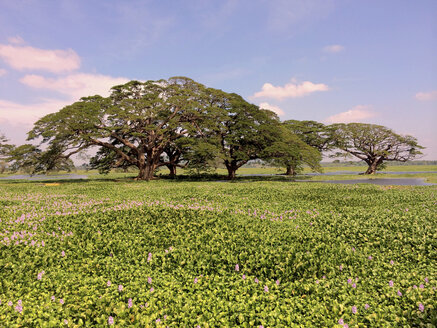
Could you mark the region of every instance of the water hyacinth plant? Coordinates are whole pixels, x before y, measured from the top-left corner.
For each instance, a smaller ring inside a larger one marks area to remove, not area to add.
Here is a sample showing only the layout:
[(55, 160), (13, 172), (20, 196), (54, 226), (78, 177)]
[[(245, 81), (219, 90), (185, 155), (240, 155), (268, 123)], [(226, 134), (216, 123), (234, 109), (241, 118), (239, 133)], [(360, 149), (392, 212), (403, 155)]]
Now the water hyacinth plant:
[(48, 326), (53, 327), (128, 327), (240, 327), (348, 327), (437, 326), (436, 305), (437, 270), (435, 240), (437, 228), (436, 187), (409, 187), (385, 188), (367, 185), (337, 185), (272, 182), (232, 183), (154, 181), (147, 183), (110, 181), (91, 181), (84, 183), (62, 183), (54, 189), (37, 183), (5, 183), (0, 186), (0, 283), (0, 323), (6, 327)]

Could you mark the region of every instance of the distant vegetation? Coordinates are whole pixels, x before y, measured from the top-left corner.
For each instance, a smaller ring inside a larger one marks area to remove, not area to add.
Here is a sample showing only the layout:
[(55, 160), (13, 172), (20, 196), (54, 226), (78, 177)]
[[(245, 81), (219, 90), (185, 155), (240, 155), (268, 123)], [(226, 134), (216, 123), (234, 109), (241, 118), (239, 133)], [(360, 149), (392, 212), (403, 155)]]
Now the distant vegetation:
[(365, 173), (372, 174), (384, 168), (387, 161), (407, 162), (422, 154), (421, 147), (413, 136), (401, 136), (385, 126), (358, 123), (325, 125), (319, 122), (290, 120), (281, 122), (275, 113), (247, 102), (239, 95), (207, 87), (186, 77), (174, 77), (167, 80), (141, 82), (133, 81), (112, 88), (110, 96), (106, 98), (99, 96), (87, 97), (37, 121), (28, 135), (28, 139), (41, 141), (39, 146), (28, 144), (17, 146), (9, 145), (5, 137), (0, 136), (0, 158), (12, 171), (44, 172), (55, 170), (68, 170), (73, 168), (72, 156), (97, 147), (97, 154), (90, 159), (89, 165), (105, 174), (114, 168), (137, 167), (138, 173), (137, 180), (151, 180), (159, 167), (168, 167), (171, 176), (175, 176), (178, 168), (188, 168), (198, 173), (214, 169), (220, 164), (226, 166), (228, 179), (234, 179), (238, 169), (252, 160), (259, 159), (279, 167), (285, 167), (287, 175), (296, 175), (306, 166), (315, 171), (320, 171), (321, 152), (328, 152), (333, 156), (354, 157), (364, 161), (368, 166)]

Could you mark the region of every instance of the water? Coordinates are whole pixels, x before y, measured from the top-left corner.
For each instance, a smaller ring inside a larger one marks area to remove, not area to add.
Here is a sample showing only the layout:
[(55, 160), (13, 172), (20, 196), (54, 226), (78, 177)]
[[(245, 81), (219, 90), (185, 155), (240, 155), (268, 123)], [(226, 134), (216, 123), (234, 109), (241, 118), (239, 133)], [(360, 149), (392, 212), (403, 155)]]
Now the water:
[(313, 181), (304, 181), (307, 182), (318, 182), (325, 183), (348, 184), (352, 184), (365, 183), (377, 185), (392, 185), (415, 186), (426, 186), (437, 185), (437, 184), (429, 183), (426, 182), (422, 179), (398, 178), (391, 178), (387, 179), (371, 179), (337, 180)]
[(0, 177), (0, 179), (5, 180), (69, 180), (84, 179), (88, 179), (88, 176), (84, 175), (70, 174), (61, 174), (57, 175), (15, 175), (4, 177)]
[[(309, 173), (304, 174), (304, 175), (315, 176), (320, 176), (328, 175), (326, 176), (335, 175), (340, 175), (351, 174), (349, 175), (359, 174), (364, 172), (364, 169), (363, 172), (353, 171), (339, 171), (333, 172), (319, 173), (315, 172)], [(432, 173), (437, 174), (437, 171), (379, 171), (381, 172), (377, 172), (377, 174), (427, 174)]]

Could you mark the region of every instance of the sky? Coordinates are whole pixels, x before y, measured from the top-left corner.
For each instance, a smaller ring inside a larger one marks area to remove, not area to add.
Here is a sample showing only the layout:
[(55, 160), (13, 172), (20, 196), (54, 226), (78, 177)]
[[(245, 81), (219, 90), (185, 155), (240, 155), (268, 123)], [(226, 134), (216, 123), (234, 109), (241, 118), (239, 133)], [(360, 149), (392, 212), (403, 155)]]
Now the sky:
[(412, 135), (425, 147), (423, 159), (437, 161), (437, 1), (433, 0), (218, 0), (152, 1), (142, 0), (106, 1), (72, 0), (0, 0), (0, 131), (15, 144), (25, 144), (27, 134), (36, 120), (49, 113), (55, 112), (85, 96), (98, 94), (107, 97), (111, 87), (132, 80), (154, 80), (176, 76), (187, 76), (207, 86), (241, 94), (246, 100), (277, 113), (281, 119), (314, 120), (328, 124), (358, 122), (384, 125), (398, 133)]

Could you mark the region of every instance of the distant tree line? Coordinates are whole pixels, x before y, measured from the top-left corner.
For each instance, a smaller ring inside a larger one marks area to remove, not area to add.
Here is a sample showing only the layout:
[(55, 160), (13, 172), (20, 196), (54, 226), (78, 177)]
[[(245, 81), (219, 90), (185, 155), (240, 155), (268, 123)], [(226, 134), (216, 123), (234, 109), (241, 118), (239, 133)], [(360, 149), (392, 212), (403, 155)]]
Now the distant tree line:
[(319, 122), (290, 120), (281, 122), (276, 114), (248, 102), (237, 94), (207, 87), (186, 77), (174, 77), (166, 80), (140, 82), (134, 81), (112, 87), (110, 97), (93, 96), (84, 98), (38, 120), (28, 135), (28, 140), (39, 140), (39, 146), (28, 144), (18, 146), (10, 145), (4, 136), (0, 136), (0, 161), (7, 164), (11, 170), (26, 170), (33, 173), (72, 168), (73, 164), (71, 157), (93, 147), (97, 147), (97, 153), (90, 160), (89, 166), (105, 173), (114, 168), (138, 167), (138, 180), (151, 180), (159, 167), (168, 167), (171, 176), (175, 176), (178, 168), (184, 167), (199, 171), (203, 171), (216, 167), (219, 162), (226, 167), (229, 179), (233, 179), (240, 167), (252, 160), (260, 160), (286, 169), (286, 175), (295, 175), (306, 165), (315, 171), (321, 171), (322, 152), (330, 152), (332, 156), (354, 156), (365, 162), (368, 167), (365, 173), (372, 174), (383, 167), (386, 161), (406, 162), (421, 154), (421, 147), (413, 136), (402, 136), (383, 126), (357, 123), (325, 125)]

